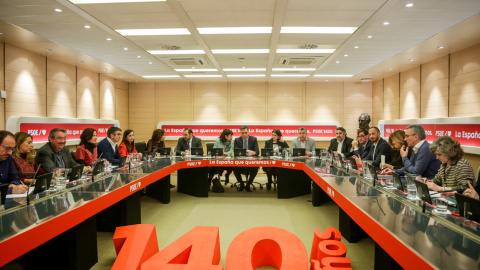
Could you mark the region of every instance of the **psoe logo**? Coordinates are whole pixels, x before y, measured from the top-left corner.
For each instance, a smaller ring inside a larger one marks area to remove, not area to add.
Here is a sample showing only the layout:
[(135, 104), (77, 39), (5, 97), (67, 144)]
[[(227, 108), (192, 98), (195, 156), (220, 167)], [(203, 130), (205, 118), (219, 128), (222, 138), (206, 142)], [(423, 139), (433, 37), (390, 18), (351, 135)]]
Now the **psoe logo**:
[(132, 192), (140, 188), (141, 186), (141, 182), (138, 182), (130, 186), (130, 192)]

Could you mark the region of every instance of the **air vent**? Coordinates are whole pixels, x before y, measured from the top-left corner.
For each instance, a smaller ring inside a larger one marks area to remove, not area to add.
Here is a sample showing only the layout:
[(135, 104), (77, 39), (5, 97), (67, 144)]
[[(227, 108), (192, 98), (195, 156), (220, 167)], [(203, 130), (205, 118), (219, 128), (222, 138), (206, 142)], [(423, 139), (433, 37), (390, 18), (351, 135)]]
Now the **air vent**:
[(172, 65), (183, 66), (202, 66), (207, 64), (207, 62), (204, 58), (200, 57), (190, 57), (180, 58), (176, 57), (178, 58), (168, 58), (168, 60)]
[(311, 65), (316, 64), (321, 57), (281, 57), (279, 61), (279, 64), (284, 65)]

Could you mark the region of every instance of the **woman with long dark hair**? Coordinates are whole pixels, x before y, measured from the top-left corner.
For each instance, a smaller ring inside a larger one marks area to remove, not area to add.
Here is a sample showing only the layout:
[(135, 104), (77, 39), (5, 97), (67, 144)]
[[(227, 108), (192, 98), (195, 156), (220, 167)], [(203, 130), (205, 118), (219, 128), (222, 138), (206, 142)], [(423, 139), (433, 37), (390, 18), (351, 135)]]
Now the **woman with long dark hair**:
[(80, 137), (80, 142), (79, 146), (76, 151), (75, 155), (75, 159), (77, 163), (87, 165), (92, 165), (98, 157), (97, 152), (97, 131), (92, 128), (86, 128), (82, 133)]
[[(35, 160), (36, 152), (33, 147), (33, 138), (30, 134), (23, 132), (17, 132), (14, 137), (16, 143), (12, 155), (14, 161), (14, 165), (20, 179), (22, 181), (26, 184), (30, 184), (33, 178), (38, 167), (38, 165)], [(44, 170), (40, 169), (38, 175), (46, 174)]]
[[(289, 148), (289, 147), (288, 143), (283, 140), (281, 131), (278, 129), (273, 129), (272, 132), (272, 138), (266, 141), (265, 142), (265, 148), (272, 148), (274, 153), (282, 153), (282, 150), (285, 149)], [(272, 167), (263, 167), (262, 169), (264, 170), (267, 175), (267, 190), (271, 190), (271, 188), (273, 181), (272, 179), (277, 177), (277, 172), (276, 168)]]
[(165, 141), (164, 143), (165, 135), (165, 131), (161, 129), (157, 129), (153, 131), (153, 133), (151, 139), (148, 141), (147, 146), (148, 155), (151, 155), (153, 151), (154, 150), (156, 150), (158, 153), (158, 150), (165, 147)]
[(135, 149), (134, 132), (133, 130), (128, 129), (124, 132), (123, 136), (122, 141), (119, 147), (119, 152), (121, 156), (128, 156), (128, 155), (133, 153), (137, 153), (137, 150)]

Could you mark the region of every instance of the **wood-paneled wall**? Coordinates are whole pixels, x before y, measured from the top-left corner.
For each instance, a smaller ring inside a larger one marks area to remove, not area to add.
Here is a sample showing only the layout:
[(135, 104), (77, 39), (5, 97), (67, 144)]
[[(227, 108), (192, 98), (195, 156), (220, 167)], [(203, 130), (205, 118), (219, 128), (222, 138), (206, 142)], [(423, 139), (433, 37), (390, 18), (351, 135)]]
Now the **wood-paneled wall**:
[[(439, 58), (415, 68), (408, 70), (373, 83), (373, 117), (376, 123), (382, 119), (388, 119), (432, 118), (445, 117), (476, 116), (480, 115), (480, 43), (473, 46)], [(475, 170), (480, 166), (480, 156), (469, 154), (464, 155), (472, 164)], [(383, 102), (383, 113), (378, 107)], [(397, 90), (399, 84), (399, 93)]]
[(9, 116), (29, 116), (110, 119), (117, 119), (117, 113), (122, 125), (128, 126), (128, 83), (113, 79), (113, 78), (57, 61), (8, 44), (0, 43), (0, 88), (7, 90), (7, 99), (0, 99), (0, 129), (5, 129), (5, 124)]
[(372, 109), (371, 122), (370, 126), (376, 126), (378, 125), (378, 121), (384, 119), (384, 99), (383, 84), (383, 80), (379, 80), (381, 81), (376, 81), (372, 83), (372, 100), (373, 98), (372, 105)]

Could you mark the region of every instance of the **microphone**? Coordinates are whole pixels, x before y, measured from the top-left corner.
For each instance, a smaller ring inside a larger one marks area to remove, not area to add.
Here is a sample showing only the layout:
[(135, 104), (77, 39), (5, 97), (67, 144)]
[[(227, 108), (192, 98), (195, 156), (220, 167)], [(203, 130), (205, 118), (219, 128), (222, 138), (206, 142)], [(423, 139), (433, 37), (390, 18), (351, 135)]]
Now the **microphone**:
[(29, 185), (26, 193), (28, 194), (26, 194), (27, 200), (27, 206), (30, 205), (29, 192), (31, 186), (34, 181), (35, 180), (39, 170), (41, 168), (41, 164), (39, 164), (37, 169), (32, 180)]

